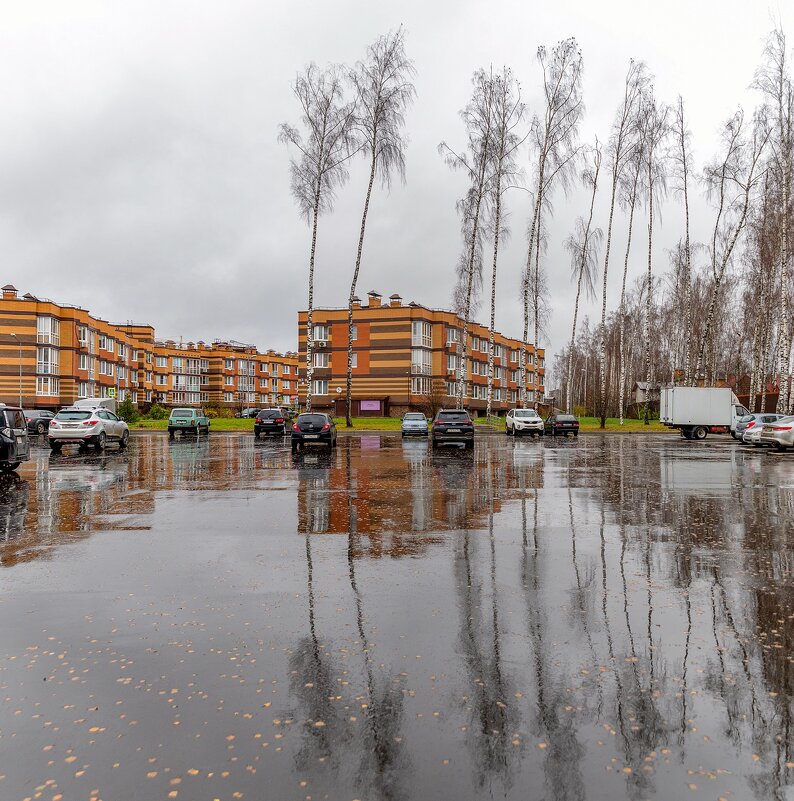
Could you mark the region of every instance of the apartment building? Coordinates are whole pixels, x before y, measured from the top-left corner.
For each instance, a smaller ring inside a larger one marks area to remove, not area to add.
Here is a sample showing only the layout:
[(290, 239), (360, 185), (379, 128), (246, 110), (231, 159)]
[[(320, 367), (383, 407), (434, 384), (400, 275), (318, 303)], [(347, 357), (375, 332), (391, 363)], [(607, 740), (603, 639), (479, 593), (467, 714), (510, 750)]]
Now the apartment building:
[(249, 406), (297, 403), (297, 353), (260, 352), (255, 346), (232, 341), (184, 342), (157, 339), (153, 326), (142, 324), (112, 324), (80, 307), (37, 298), (30, 294), (19, 297), (15, 286), (5, 285), (0, 300), (0, 400), (10, 403), (22, 402), (23, 407), (56, 409), (85, 397), (115, 397), (121, 400), (129, 396), (135, 405), (214, 405), (233, 409)]
[[(463, 319), (453, 312), (428, 308), (413, 302), (404, 305), (400, 296), (394, 293), (385, 304), (378, 292), (370, 291), (366, 306), (356, 299), (353, 310), (354, 330), (353, 375), (353, 415), (398, 416), (409, 409), (426, 407), (431, 397), (443, 394), (447, 404), (454, 405), (458, 377), (464, 369), (465, 406), (475, 413), (484, 412), (487, 404), (489, 331), (486, 326), (470, 322), (467, 358), (464, 366), (462, 353)], [(347, 362), (347, 308), (313, 309), (313, 335), (312, 408), (344, 415)], [(497, 414), (503, 414), (520, 401), (520, 353), (522, 342), (497, 332), (494, 339), (494, 377), (492, 410)], [(527, 391), (531, 402), (544, 396), (545, 351), (527, 345)], [(298, 313), (300, 389), (301, 404), (305, 401), (307, 311)]]

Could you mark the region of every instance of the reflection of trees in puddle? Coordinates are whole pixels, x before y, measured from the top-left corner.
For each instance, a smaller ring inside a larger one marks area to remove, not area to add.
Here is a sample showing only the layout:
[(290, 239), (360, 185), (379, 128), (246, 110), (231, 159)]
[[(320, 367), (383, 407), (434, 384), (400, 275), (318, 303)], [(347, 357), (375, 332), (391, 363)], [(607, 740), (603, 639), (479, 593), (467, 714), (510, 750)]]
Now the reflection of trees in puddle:
[[(483, 471), (479, 471), (479, 489), (488, 511), (488, 556), (480, 551), (483, 536), (466, 529), (456, 543), (453, 569), (460, 616), (459, 646), (468, 680), (464, 698), (469, 719), (466, 728), (465, 740), (472, 755), (476, 786), (482, 789), (495, 779), (501, 782), (506, 793), (512, 786), (514, 770), (521, 756), (519, 738), (520, 713), (515, 694), (515, 681), (502, 662), (502, 627), (500, 611), (500, 596), (497, 585), (497, 543), (494, 526), (494, 508), (497, 484), (491, 459), (486, 457)], [(488, 564), (487, 573), (480, 575), (478, 568)]]

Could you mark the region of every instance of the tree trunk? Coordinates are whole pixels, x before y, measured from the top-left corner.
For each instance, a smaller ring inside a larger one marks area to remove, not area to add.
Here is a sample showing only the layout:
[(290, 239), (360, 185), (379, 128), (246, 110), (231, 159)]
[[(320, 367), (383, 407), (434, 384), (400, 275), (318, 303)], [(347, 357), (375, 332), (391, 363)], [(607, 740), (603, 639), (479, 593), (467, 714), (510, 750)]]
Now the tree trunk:
[(652, 167), (652, 152), (649, 153), (648, 172), (649, 183), (648, 188), (649, 213), (648, 232), (648, 263), (647, 282), (645, 328), (645, 351), (646, 373), (646, 398), (644, 408), (644, 424), (649, 426), (649, 409), (651, 390), (651, 343), (650, 339), (651, 331), (652, 295), (652, 246), (653, 224), (653, 190)]
[[(361, 222), (356, 261), (348, 302), (348, 335), (346, 385), (346, 424), (348, 428), (352, 427), (352, 394), (353, 360), (353, 300), (355, 296), (362, 255), (367, 217), (376, 170), (377, 163), (376, 156), (376, 149), (373, 145), (372, 151), (371, 168)], [(373, 141), (378, 141), (376, 132)]]
[(779, 309), (779, 323), (780, 329), (778, 345), (778, 354), (779, 392), (776, 412), (780, 414), (787, 414), (789, 389), (788, 384), (788, 372), (790, 348), (788, 317), (788, 218), (789, 189), (790, 171), (788, 167), (788, 159), (783, 174), (783, 185), (782, 189), (783, 199), (783, 211), (781, 223), (781, 275)]
[(636, 202), (636, 190), (639, 172), (639, 167), (635, 175), (631, 198), (626, 249), (619, 310), (620, 318), (619, 347), (620, 370), (619, 389), (619, 414), (620, 426), (624, 425), (625, 389), (626, 380), (625, 347), (625, 302), (627, 275), (630, 250), (632, 237), (633, 219)]
[(494, 242), (491, 287), (490, 319), (489, 332), (487, 401), (486, 417), (490, 418), (492, 410), (494, 359), (495, 310), (497, 275), (497, 265), (501, 215), (501, 162), (497, 167), (497, 181), (495, 189), (495, 209)]
[(606, 394), (607, 390), (606, 369), (606, 322), (607, 300), (608, 270), (614, 212), (618, 180), (618, 152), (615, 156), (615, 160), (613, 168), (613, 178), (610, 207), (608, 222), (603, 275), (602, 310), (601, 316), (600, 339), (600, 428), (604, 430), (607, 413), (607, 401)]
[(545, 155), (541, 154), (538, 171), (538, 186), (530, 231), (523, 296), (524, 316), (524, 322), (522, 344), (519, 361), (521, 392), (521, 408), (527, 408), (527, 345), (529, 326), (529, 289), (532, 278), (532, 259), (536, 230), (540, 214), (540, 206), (542, 199), (542, 187), (545, 174)]
[(533, 407), (537, 412), (538, 406), (539, 367), (538, 356), (540, 297), (540, 278), (539, 267), (541, 232), (540, 218), (539, 216), (537, 230), (537, 239), (535, 251), (535, 261), (534, 280), (535, 284), (534, 295), (534, 313), (533, 370), (534, 402)]
[(313, 211), (311, 248), (310, 255), (308, 289), (307, 332), (306, 374), (306, 411), (311, 412), (312, 394), (313, 356), (313, 286), (318, 219), (320, 200), (320, 184), (318, 180), (315, 192), (315, 199)]

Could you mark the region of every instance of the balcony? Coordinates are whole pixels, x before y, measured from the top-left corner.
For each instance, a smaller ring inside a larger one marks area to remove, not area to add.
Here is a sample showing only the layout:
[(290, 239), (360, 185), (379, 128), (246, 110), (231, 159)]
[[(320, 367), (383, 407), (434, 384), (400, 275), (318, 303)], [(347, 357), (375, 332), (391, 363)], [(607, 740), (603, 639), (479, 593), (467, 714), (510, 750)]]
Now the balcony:
[(59, 369), (57, 364), (54, 364), (38, 362), (36, 370), (37, 374), (46, 375), (57, 375)]
[(411, 364), (411, 375), (432, 375), (432, 366), (424, 364)]
[(50, 332), (38, 332), (36, 340), (38, 344), (42, 344), (59, 345), (60, 340), (59, 334), (54, 333)]

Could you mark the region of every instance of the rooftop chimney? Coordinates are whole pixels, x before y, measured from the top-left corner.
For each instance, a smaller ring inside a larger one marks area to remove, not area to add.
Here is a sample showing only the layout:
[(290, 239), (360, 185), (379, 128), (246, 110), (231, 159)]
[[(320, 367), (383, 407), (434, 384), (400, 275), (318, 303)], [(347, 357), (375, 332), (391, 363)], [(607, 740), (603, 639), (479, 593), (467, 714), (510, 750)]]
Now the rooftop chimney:
[(17, 295), (17, 290), (12, 284), (8, 284), (2, 287), (2, 297), (9, 300), (16, 299)]
[(367, 293), (369, 298), (368, 303), (368, 308), (377, 308), (381, 307), (381, 295), (377, 292), (373, 290)]
[(390, 307), (399, 307), (403, 304), (401, 303), (402, 299), (400, 295), (395, 293), (389, 297), (390, 303), (389, 303)]
[(352, 300), (352, 304), (354, 309), (360, 309), (361, 307), (361, 300), (358, 296), (354, 296)]

